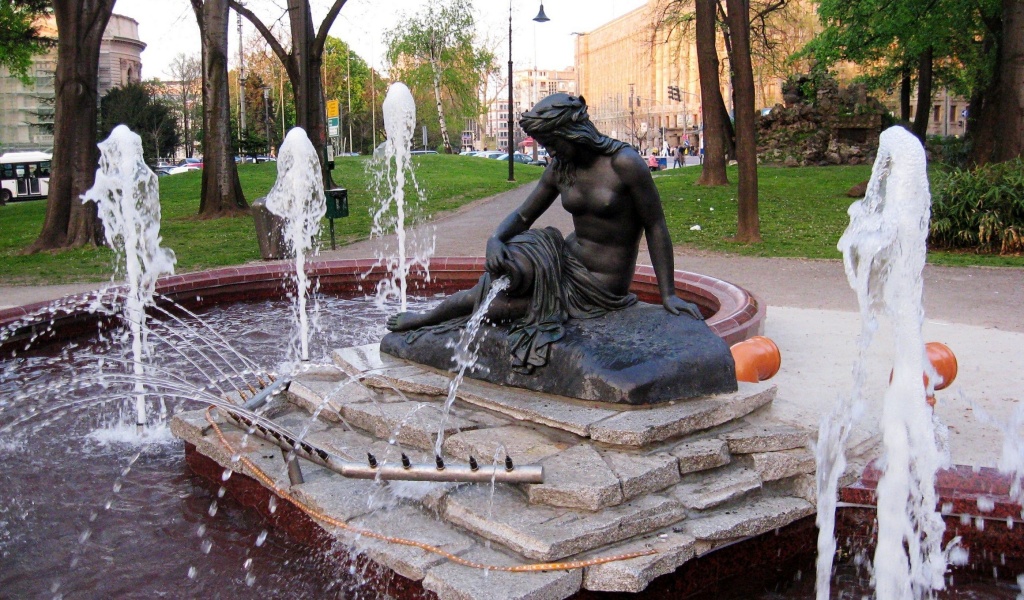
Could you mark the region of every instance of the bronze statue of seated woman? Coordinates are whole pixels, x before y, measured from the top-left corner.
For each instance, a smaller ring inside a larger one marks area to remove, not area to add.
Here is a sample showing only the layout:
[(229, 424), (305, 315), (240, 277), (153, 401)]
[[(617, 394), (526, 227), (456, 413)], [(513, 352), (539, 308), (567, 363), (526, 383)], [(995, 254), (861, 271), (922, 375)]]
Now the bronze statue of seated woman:
[[(474, 288), (450, 295), (431, 311), (400, 313), (388, 319), (387, 327), (394, 332), (410, 331), (406, 339), (414, 340), (421, 331), (456, 327), (463, 323), (486, 295), (493, 280), (507, 275), (511, 283), (491, 304), (486, 315), (491, 322), (509, 323), (508, 348), (517, 371), (528, 372), (547, 363), (551, 344), (562, 339), (568, 319), (590, 319), (628, 308), (638, 301), (628, 290), (634, 275), (641, 236), (646, 237), (664, 311), (702, 321), (698, 307), (675, 295), (672, 246), (660, 199), (646, 162), (627, 144), (601, 134), (589, 119), (584, 98), (561, 93), (546, 97), (520, 119), (523, 130), (546, 148), (553, 159), (524, 203), (501, 222), (486, 244), (486, 272)], [(562, 206), (572, 215), (575, 231), (564, 238), (555, 228), (529, 229), (534, 222), (561, 196)]]

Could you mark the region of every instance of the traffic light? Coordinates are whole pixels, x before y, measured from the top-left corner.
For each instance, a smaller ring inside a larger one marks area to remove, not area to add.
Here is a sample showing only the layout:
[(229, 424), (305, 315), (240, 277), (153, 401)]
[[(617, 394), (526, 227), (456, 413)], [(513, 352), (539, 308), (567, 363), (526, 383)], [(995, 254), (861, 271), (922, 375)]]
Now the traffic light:
[(668, 86), (668, 96), (670, 100), (681, 101), (681, 94), (679, 86)]

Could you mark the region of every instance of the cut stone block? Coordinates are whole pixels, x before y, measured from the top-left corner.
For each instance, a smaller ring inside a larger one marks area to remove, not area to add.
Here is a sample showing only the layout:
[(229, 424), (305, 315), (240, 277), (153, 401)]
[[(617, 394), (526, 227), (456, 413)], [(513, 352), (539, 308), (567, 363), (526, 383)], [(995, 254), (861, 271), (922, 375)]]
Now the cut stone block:
[(564, 430), (586, 438), (591, 425), (620, 412), (595, 403), (586, 403), (552, 395), (506, 387), (465, 379), (460, 387), (458, 397), (466, 402), (499, 412), (520, 420), (524, 420)]
[(678, 459), (680, 474), (685, 475), (689, 473), (707, 470), (728, 464), (731, 459), (727, 443), (720, 439), (708, 439), (681, 443), (671, 449), (670, 453)]
[(499, 485), (494, 488), (493, 499), (489, 486), (475, 486), (460, 488), (449, 495), (444, 512), (446, 519), (483, 537), (496, 541), (531, 559), (547, 561), (559, 559), (648, 532), (682, 520), (685, 516), (685, 508), (676, 501), (660, 496), (650, 495), (593, 513), (564, 508), (530, 505), (522, 494), (507, 486)]
[[(770, 490), (773, 495), (786, 496), (793, 496), (801, 498), (813, 504), (816, 504), (817, 498), (817, 482), (814, 474), (802, 474), (768, 483), (765, 487)], [(864, 471), (859, 469), (858, 474)]]
[(671, 495), (689, 509), (704, 510), (729, 502), (761, 488), (762, 482), (755, 470), (739, 466), (731, 466), (723, 468), (686, 476), (680, 484), (672, 488)]
[[(450, 562), (429, 569), (422, 582), (424, 588), (435, 593), (442, 600), (560, 600), (573, 595), (579, 590), (582, 580), (582, 569), (564, 571), (542, 571), (519, 573), (477, 569)], [(511, 566), (523, 564), (520, 560), (514, 559), (494, 550), (478, 546), (462, 558), (484, 564), (499, 566)]]
[[(460, 557), (477, 544), (474, 540), (456, 529), (412, 507), (399, 506), (388, 510), (381, 510), (354, 520), (351, 525), (388, 536), (403, 538), (425, 543)], [(364, 536), (355, 536), (352, 545), (355, 550), (365, 554), (374, 561), (414, 581), (422, 580), (431, 567), (447, 562), (444, 556), (415, 547), (387, 542)]]
[[(400, 443), (426, 450), (433, 449), (443, 417), (440, 403), (407, 402), (353, 404), (342, 407), (342, 416), (352, 425), (370, 432), (383, 439), (394, 439)], [(444, 434), (446, 438), (461, 431), (475, 429), (478, 425), (450, 413), (444, 423)]]
[(292, 380), (288, 392), (289, 400), (311, 414), (317, 414), (321, 418), (334, 422), (341, 422), (340, 408), (344, 405), (355, 403), (375, 401), (384, 402), (398, 400), (397, 395), (390, 398), (384, 395), (374, 394), (361, 384), (351, 380), (346, 376), (344, 380), (330, 381), (303, 376)]
[(309, 476), (309, 463), (302, 463), (303, 471), (306, 476), (306, 482), (291, 487), (290, 490), (297, 499), (315, 510), (341, 520), (346, 521), (366, 514), (375, 509), (369, 498), (383, 493), (380, 484), (371, 480), (350, 479), (331, 473), (315, 478)]
[(540, 463), (544, 468), (544, 484), (527, 485), (529, 501), (534, 504), (574, 508), (596, 511), (604, 507), (620, 504), (623, 500), (622, 489), (616, 475), (595, 449), (587, 443), (577, 445), (546, 458)]
[(347, 431), (335, 428), (309, 435), (306, 439), (311, 443), (338, 455), (345, 460), (362, 463), (368, 460), (367, 453), (372, 453), (380, 464), (395, 464), (399, 462), (401, 453), (407, 454), (413, 462), (422, 463), (433, 463), (433, 456), (432, 452), (409, 447), (399, 444), (389, 444), (383, 440), (377, 439), (356, 431)]
[(382, 390), (395, 390), (406, 393), (440, 396), (445, 395), (450, 378), (404, 360), (380, 353), (378, 343), (369, 345), (333, 350), (332, 359), (339, 368), (349, 375), (360, 377), (365, 385)]
[[(205, 410), (186, 411), (174, 416), (170, 425), (171, 433), (181, 439), (196, 446), (197, 450), (223, 467), (253, 477), (254, 473), (241, 461), (233, 460), (233, 455), (220, 441), (212, 430), (207, 431), (208, 423)], [(275, 478), (276, 484), (288, 487), (287, 471), (281, 449), (276, 445), (251, 435), (229, 423), (222, 416), (215, 419), (226, 440), (238, 454), (251, 460), (256, 466)]]
[(649, 493), (658, 491), (677, 483), (680, 479), (678, 460), (672, 455), (661, 453), (645, 455), (611, 451), (607, 451), (602, 454), (605, 460), (619, 479), (622, 489), (623, 500), (628, 500)]
[(685, 525), (685, 530), (699, 540), (726, 540), (743, 537), (755, 536), (789, 524), (814, 512), (815, 506), (803, 499), (787, 497), (765, 497), (730, 508), (712, 512), (706, 516), (688, 520)]
[(797, 449), (774, 452), (755, 453), (747, 455), (747, 460), (758, 473), (764, 482), (773, 481), (797, 475), (813, 473), (816, 467), (814, 454), (808, 448), (799, 448)]
[(645, 410), (627, 411), (590, 426), (590, 437), (596, 441), (620, 445), (641, 446), (704, 430), (741, 417), (773, 401), (777, 387), (763, 384), (741, 384), (739, 392), (680, 402), (670, 406), (660, 406)]
[(677, 568), (694, 557), (697, 547), (696, 539), (691, 534), (668, 531), (655, 536), (631, 541), (585, 556), (588, 559), (654, 549), (657, 554), (625, 560), (606, 563), (586, 568), (584, 572), (583, 587), (587, 590), (637, 593), (645, 589), (650, 582), (661, 575), (674, 572)]
[[(735, 367), (728, 346), (701, 320), (668, 314), (661, 306), (641, 302), (626, 309), (610, 312), (598, 319), (570, 319), (564, 325), (564, 337), (548, 346), (547, 364), (528, 374), (517, 372), (510, 356), (507, 326), (484, 325), (481, 332), (490, 339), (479, 350), (478, 369), (466, 374), (470, 377), (504, 385), (585, 400), (635, 405), (646, 405), (736, 391)], [(461, 331), (436, 332), (428, 329), (413, 337), (406, 333), (390, 333), (381, 340), (381, 352), (444, 370), (451, 367), (451, 349)]]
[(567, 442), (557, 441), (533, 429), (519, 426), (508, 426), (490, 429), (479, 429), (458, 433), (447, 437), (443, 445), (443, 449), (446, 455), (468, 460), (469, 456), (474, 456), (480, 464), (490, 464), (496, 457), (501, 462), (506, 454), (512, 458), (515, 464), (533, 464), (569, 448), (572, 444)]
[(749, 454), (761, 452), (771, 452), (806, 447), (810, 437), (809, 431), (784, 425), (747, 425), (737, 430), (723, 435), (732, 454)]

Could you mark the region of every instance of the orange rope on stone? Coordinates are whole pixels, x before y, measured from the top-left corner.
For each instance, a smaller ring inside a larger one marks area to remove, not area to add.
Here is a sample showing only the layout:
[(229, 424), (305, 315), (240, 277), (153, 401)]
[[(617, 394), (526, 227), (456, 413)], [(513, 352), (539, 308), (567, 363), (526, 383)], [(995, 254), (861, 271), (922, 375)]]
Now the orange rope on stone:
[(391, 543), (415, 547), (444, 557), (457, 564), (472, 568), (494, 571), (520, 573), (527, 572), (570, 570), (657, 554), (653, 549), (587, 560), (556, 563), (545, 563), (511, 566), (486, 565), (464, 559), (429, 544), (404, 538), (389, 536), (365, 529), (355, 527), (306, 505), (275, 483), (273, 479), (246, 457), (236, 453), (211, 415), (212, 406), (206, 412), (206, 419), (216, 433), (219, 440), (232, 456), (239, 456), (239, 460), (266, 486), (276, 494), (294, 505), (310, 517), (332, 526), (367, 537)]

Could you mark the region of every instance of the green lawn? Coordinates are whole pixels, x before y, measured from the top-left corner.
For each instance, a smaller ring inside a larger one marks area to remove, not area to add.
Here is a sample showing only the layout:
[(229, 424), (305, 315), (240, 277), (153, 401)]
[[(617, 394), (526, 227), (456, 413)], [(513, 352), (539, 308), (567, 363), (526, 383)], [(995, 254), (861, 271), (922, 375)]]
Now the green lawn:
[[(746, 245), (728, 240), (736, 234), (737, 188), (738, 174), (735, 166), (728, 169), (730, 185), (713, 188), (694, 185), (701, 170), (695, 167), (658, 172), (654, 177), (660, 191), (672, 239), (675, 244), (706, 250), (753, 256), (839, 259), (842, 255), (835, 246), (849, 222), (847, 209), (853, 200), (845, 194), (853, 185), (870, 177), (870, 165), (792, 168), (764, 166), (759, 168), (759, 209), (762, 243)], [(928, 257), (930, 263), (949, 265), (1024, 266), (1024, 256), (1006, 256), (930, 251)], [(691, 230), (696, 225), (701, 226), (699, 231)]]
[[(177, 258), (177, 273), (258, 260), (259, 254), (252, 217), (245, 215), (231, 218), (197, 219), (202, 173), (194, 172), (160, 178), (163, 245), (174, 250)], [(0, 282), (8, 284), (58, 283), (109, 280), (113, 267), (113, 255), (109, 249), (85, 249), (25, 256), (19, 252), (32, 243), (40, 231), (45, 215), (45, 201), (11, 202), (0, 210)], [(414, 158), (415, 176), (427, 199), (419, 209), (426, 216), (453, 210), (469, 202), (511, 189), (516, 186), (539, 178), (543, 168), (516, 164), (516, 184), (507, 183), (507, 163), (461, 156), (424, 155)], [(372, 175), (367, 172), (368, 157), (342, 157), (337, 160), (333, 175), (335, 182), (349, 191), (350, 217), (335, 220), (337, 241), (341, 243), (367, 238), (372, 225)], [(239, 175), (246, 198), (250, 202), (268, 192), (276, 179), (276, 163), (239, 165)], [(323, 244), (329, 248), (329, 234), (326, 219), (323, 228)], [(406, 198), (417, 197), (411, 182), (406, 189)]]
[[(745, 246), (728, 240), (735, 234), (737, 170), (729, 168), (730, 185), (718, 188), (697, 187), (698, 166), (661, 172), (655, 175), (674, 243), (704, 250), (756, 256), (840, 258), (836, 243), (849, 221), (845, 210), (853, 200), (844, 194), (852, 185), (869, 178), (870, 166), (845, 167), (762, 167), (759, 171), (759, 205), (763, 243)], [(251, 216), (205, 220), (197, 219), (201, 175), (197, 172), (160, 178), (164, 244), (176, 252), (179, 272), (242, 263), (260, 258)], [(86, 249), (26, 256), (19, 253), (35, 239), (44, 220), (44, 201), (14, 202), (0, 209), (0, 281), (9, 284), (54, 283), (109, 280), (113, 256), (108, 249)], [(539, 177), (542, 168), (516, 165), (517, 184), (507, 183), (507, 163), (461, 156), (427, 155), (416, 158), (416, 177), (427, 198), (421, 214), (436, 215)], [(333, 179), (349, 191), (351, 217), (335, 221), (339, 244), (367, 237), (371, 228), (371, 176), (366, 171), (366, 157), (344, 157), (337, 161)], [(239, 172), (246, 198), (250, 201), (267, 194), (276, 177), (276, 163), (239, 166)], [(1024, 266), (1024, 257), (930, 252), (929, 262), (952, 265)], [(410, 184), (407, 198), (415, 194)]]

